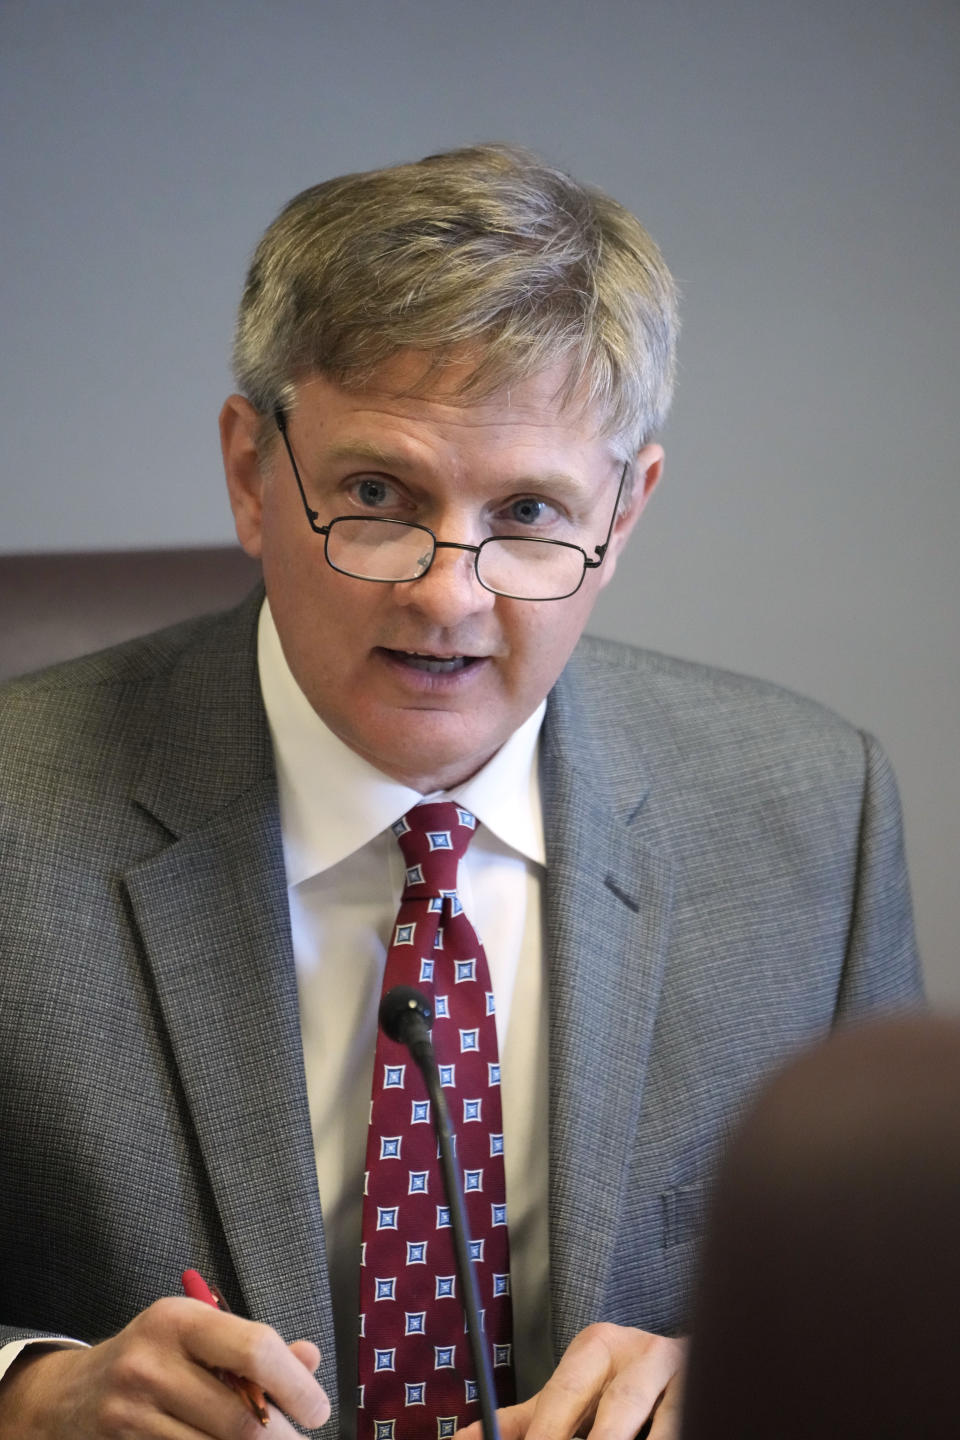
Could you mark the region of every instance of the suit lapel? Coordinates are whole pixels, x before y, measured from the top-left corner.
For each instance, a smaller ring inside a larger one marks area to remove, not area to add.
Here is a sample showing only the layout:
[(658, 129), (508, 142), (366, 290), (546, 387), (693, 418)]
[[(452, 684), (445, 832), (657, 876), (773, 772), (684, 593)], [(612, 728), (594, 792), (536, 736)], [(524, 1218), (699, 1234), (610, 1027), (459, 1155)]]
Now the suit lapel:
[(606, 734), (583, 700), (590, 688), (566, 674), (552, 694), (543, 736), (541, 770), (547, 849), (545, 924), (550, 1005), (550, 1243), (554, 1343), (558, 1355), (577, 1331), (599, 1316), (605, 1280), (612, 1263), (622, 1197), (638, 1117), (665, 961), (672, 893), (672, 862), (645, 839), (642, 817), (647, 781), (638, 771), (636, 754), (618, 756), (616, 732)]
[[(303, 1067), (299, 1021), (277, 822), (269, 794), (251, 792), (208, 826), (184, 838), (128, 874), (127, 883), (219, 1213), (248, 1309), (287, 1335), (313, 1334), (328, 1305), (321, 1283), (323, 1239)], [(328, 1354), (332, 1349), (332, 1333), (315, 1337)]]
[(168, 828), (172, 842), (127, 872), (126, 883), (225, 1235), (248, 1311), (289, 1337), (315, 1337), (326, 1357), (321, 1380), (333, 1400), (336, 1389), (333, 1333), (321, 1216), (307, 1100), (272, 754), (255, 674), (255, 627), (258, 605), (247, 604), (232, 622), (187, 654), (172, 677), (139, 786), (138, 801)]

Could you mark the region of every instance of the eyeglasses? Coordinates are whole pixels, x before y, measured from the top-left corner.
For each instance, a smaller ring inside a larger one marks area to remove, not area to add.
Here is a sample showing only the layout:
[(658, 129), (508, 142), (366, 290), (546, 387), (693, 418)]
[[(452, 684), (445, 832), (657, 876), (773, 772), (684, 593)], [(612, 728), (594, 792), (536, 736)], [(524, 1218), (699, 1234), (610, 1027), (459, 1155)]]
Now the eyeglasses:
[(320, 513), (310, 507), (287, 433), (286, 413), (279, 407), (273, 417), (283, 440), (311, 529), (325, 539), (324, 552), (327, 563), (335, 570), (350, 577), (378, 583), (408, 583), (422, 578), (429, 570), (439, 549), (460, 549), (473, 555), (476, 579), (483, 588), (505, 598), (546, 601), (567, 598), (580, 590), (586, 570), (601, 566), (611, 538), (630, 461), (624, 464), (606, 539), (594, 548), (594, 558), (577, 545), (564, 541), (515, 535), (487, 537), (478, 545), (439, 540), (427, 526), (383, 517), (339, 516), (324, 525), (317, 524)]

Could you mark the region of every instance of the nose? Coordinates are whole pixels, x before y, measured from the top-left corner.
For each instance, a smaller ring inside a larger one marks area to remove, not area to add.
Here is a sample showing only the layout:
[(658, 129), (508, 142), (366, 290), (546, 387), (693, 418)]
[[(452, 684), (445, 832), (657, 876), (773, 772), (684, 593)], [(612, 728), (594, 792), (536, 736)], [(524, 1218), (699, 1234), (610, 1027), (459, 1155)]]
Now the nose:
[(402, 607), (415, 609), (433, 623), (445, 627), (451, 627), (470, 617), (491, 610), (497, 597), (477, 581), (473, 552), (451, 548), (437, 548), (428, 572), (417, 580), (394, 585), (395, 603)]

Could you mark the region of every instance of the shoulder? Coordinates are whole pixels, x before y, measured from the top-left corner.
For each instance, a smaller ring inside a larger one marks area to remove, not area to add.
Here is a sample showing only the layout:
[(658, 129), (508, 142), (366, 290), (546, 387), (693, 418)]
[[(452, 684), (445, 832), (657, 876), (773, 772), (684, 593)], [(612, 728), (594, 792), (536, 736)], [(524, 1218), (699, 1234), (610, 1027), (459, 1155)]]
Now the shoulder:
[(249, 686), (250, 673), (255, 673), (255, 630), (260, 598), (253, 595), (235, 611), (189, 620), (134, 640), (12, 680), (0, 686), (0, 803), (18, 795), (36, 795), (46, 789), (74, 790), (84, 777), (90, 785), (102, 774), (105, 784), (124, 786), (136, 773), (157, 729), (158, 720), (179, 694), (181, 706), (231, 685)]
[(641, 764), (651, 777), (671, 777), (673, 784), (721, 797), (732, 788), (769, 791), (850, 788), (852, 798), (861, 790), (873, 754), (879, 753), (874, 740), (824, 705), (771, 682), (606, 640), (584, 637), (558, 686), (558, 701), (575, 711), (607, 755), (622, 765)]
[(678, 728), (748, 731), (760, 738), (767, 732), (775, 739), (786, 726), (838, 740), (859, 734), (856, 728), (824, 704), (775, 683), (739, 673), (595, 637), (583, 637), (568, 665), (566, 679), (580, 690), (590, 691), (592, 706), (602, 716), (612, 712), (618, 720), (657, 716), (674, 731)]

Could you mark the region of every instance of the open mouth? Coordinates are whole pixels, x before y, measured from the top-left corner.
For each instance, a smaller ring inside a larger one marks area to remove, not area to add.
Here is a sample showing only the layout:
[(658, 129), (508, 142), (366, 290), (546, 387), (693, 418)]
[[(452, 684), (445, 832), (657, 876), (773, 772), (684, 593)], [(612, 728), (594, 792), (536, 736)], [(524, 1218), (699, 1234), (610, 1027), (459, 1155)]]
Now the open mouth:
[(434, 674), (452, 674), (463, 670), (477, 663), (479, 657), (461, 655), (441, 656), (402, 650), (386, 650), (389, 656), (407, 667)]

